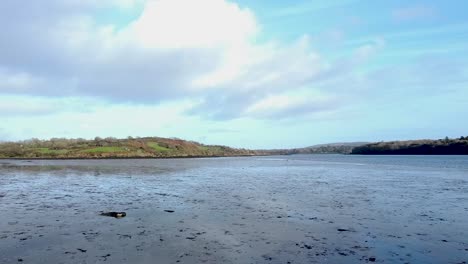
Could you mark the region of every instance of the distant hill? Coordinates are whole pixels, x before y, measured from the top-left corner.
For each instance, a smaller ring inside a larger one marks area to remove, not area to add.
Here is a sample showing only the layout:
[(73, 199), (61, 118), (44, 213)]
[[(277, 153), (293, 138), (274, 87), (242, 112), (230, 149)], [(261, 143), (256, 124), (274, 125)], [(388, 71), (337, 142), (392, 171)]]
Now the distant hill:
[(232, 148), (218, 145), (206, 145), (195, 142), (172, 138), (149, 137), (120, 139), (112, 138), (100, 138), (98, 137), (93, 140), (79, 139), (71, 139), (55, 138), (48, 140), (42, 140), (34, 139), (18, 142), (6, 142), (0, 143), (0, 158), (25, 158), (29, 159), (40, 158), (146, 158), (185, 157), (204, 157), (227, 156), (244, 156), (261, 155), (266, 153), (258, 151)]
[(303, 148), (298, 149), (298, 153), (303, 154), (350, 154), (355, 147), (358, 147), (370, 143), (368, 142), (352, 142), (348, 143), (336, 143), (324, 144), (314, 145), (309, 147)]
[(367, 142), (352, 142), (350, 143), (332, 143), (315, 145), (303, 148), (282, 149), (268, 150), (260, 150), (258, 151), (265, 154), (276, 155), (281, 155), (304, 154), (350, 154), (355, 147), (364, 145), (369, 143)]
[(374, 155), (468, 155), (468, 137), (461, 137), (457, 139), (450, 139), (448, 138), (436, 140), (419, 140), (399, 141), (383, 142), (367, 144), (353, 148), (351, 154)]

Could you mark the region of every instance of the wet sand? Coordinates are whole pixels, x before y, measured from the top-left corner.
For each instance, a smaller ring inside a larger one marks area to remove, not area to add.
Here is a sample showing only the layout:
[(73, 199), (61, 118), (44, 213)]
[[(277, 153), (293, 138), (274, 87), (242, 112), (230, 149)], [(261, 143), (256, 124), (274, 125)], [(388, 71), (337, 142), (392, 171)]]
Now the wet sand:
[[(200, 159), (134, 160), (0, 161), (0, 263), (374, 263), (466, 263), (468, 258), (468, 159), (464, 157), (416, 158), (407, 156), (401, 160), (386, 157), (316, 156), (297, 156)], [(99, 215), (103, 211), (124, 211), (128, 216), (118, 219)]]

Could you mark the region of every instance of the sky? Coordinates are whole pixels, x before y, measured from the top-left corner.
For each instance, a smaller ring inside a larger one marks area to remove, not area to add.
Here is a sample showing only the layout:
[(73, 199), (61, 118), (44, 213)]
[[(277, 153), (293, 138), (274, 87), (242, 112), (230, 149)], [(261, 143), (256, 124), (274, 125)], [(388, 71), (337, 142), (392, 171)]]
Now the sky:
[(25, 1), (1, 0), (0, 8), (0, 140), (7, 141), (35, 138), (78, 138), (144, 136), (176, 137), (205, 143), (250, 148), (287, 148), (334, 142), (377, 141), (468, 136), (468, 15), (468, 2), (463, 0), (441, 1), (436, 0), (414, 1), (332, 0), (322, 1), (238, 0), (31, 0)]

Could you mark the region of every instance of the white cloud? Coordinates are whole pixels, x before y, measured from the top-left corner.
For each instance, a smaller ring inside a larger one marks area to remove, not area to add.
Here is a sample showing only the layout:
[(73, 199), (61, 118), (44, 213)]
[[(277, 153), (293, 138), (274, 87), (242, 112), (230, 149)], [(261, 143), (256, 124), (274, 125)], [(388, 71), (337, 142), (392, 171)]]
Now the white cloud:
[[(258, 117), (273, 117), (273, 112), (279, 115), (293, 111), (314, 112), (323, 108), (299, 106), (281, 107), (267, 115), (251, 110), (259, 107), (265, 99), (286, 94), (299, 94), (306, 88), (312, 94), (318, 91), (327, 96), (333, 95), (333, 89), (324, 89), (315, 84), (348, 74), (356, 65), (364, 63), (384, 45), (380, 40), (361, 47), (350, 57), (331, 62), (312, 49), (310, 37), (306, 35), (291, 43), (279, 43), (272, 40), (261, 43), (254, 41), (261, 33), (261, 26), (252, 11), (227, 0), (154, 0), (143, 3), (136, 1), (113, 2), (131, 8), (143, 4), (143, 12), (134, 21), (123, 27), (99, 24), (89, 10), (96, 8), (117, 7), (107, 1), (100, 4), (89, 2), (47, 2), (48, 8), (55, 11), (46, 16), (47, 6), (35, 5), (25, 11), (19, 3), (7, 0), (9, 13), (18, 13), (23, 20), (16, 21), (13, 15), (1, 18), (6, 11), (0, 11), (0, 22), (16, 22), (15, 28), (0, 36), (0, 78), (0, 94), (19, 94), (31, 96), (83, 96), (100, 98), (109, 102), (152, 104), (189, 99), (198, 103), (188, 112), (218, 119), (236, 118), (249, 113)], [(74, 11), (70, 6), (80, 7)], [(330, 103), (334, 108), (340, 105)]]
[(235, 45), (241, 45), (249, 40), (259, 30), (254, 15), (250, 10), (241, 8), (236, 4), (221, 0), (200, 0), (196, 1), (178, 0), (155, 0), (147, 3), (142, 14), (139, 19), (130, 26), (129, 30), (136, 35), (136, 39), (140, 42), (147, 48), (162, 48), (166, 49), (189, 48), (206, 48), (229, 47)]
[(235, 91), (252, 91), (267, 90), (270, 92), (276, 91), (275, 87), (282, 87), (279, 89), (286, 89), (282, 86), (287, 82), (289, 89), (298, 89), (301, 81), (318, 75), (323, 67), (320, 55), (310, 49), (310, 40), (308, 36), (304, 36), (296, 42), (288, 45), (281, 45), (270, 43), (259, 45), (246, 45), (238, 49), (226, 51), (223, 62), (218, 69), (194, 81), (195, 84), (206, 88), (210, 86), (215, 89), (225, 89), (226, 86), (236, 87)]

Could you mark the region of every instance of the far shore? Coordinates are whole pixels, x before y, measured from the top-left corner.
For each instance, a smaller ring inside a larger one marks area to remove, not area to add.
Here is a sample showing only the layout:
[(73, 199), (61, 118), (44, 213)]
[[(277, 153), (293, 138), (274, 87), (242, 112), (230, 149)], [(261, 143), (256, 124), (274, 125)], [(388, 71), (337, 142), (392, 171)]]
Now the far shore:
[(31, 158), (13, 157), (9, 158), (0, 158), (0, 160), (114, 160), (147, 159), (189, 159), (194, 158), (192, 159), (211, 158), (217, 158), (240, 157), (251, 157), (274, 156), (287, 156), (293, 154), (259, 154), (257, 155), (235, 155), (223, 156), (219, 155), (215, 156), (182, 156), (160, 157), (79, 157), (47, 158), (43, 157)]
[(238, 155), (234, 156), (185, 156), (163, 157), (76, 157), (54, 158), (21, 158), (17, 157), (9, 158), (0, 158), (0, 160), (115, 160), (136, 159), (188, 159), (192, 158), (196, 159), (203, 158), (211, 158), (234, 157), (243, 157), (264, 156), (268, 156), (266, 155)]
[(112, 138), (101, 138), (97, 137), (93, 140), (56, 138), (48, 140), (33, 139), (15, 142), (6, 142), (0, 143), (0, 160), (6, 159), (23, 160), (84, 160), (107, 159), (173, 159), (196, 158), (243, 157), (304, 154), (341, 154), (364, 155), (468, 155), (468, 137), (462, 137), (454, 139), (424, 140), (397, 141), (373, 143), (359, 142), (321, 144), (302, 148), (264, 149), (253, 149), (237, 148), (221, 145), (206, 145), (201, 143), (174, 138), (167, 138), (153, 137), (120, 139)]

